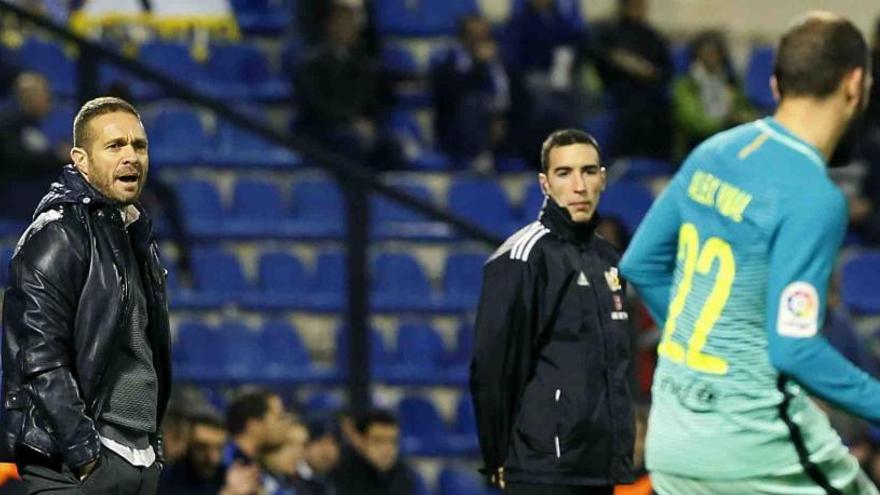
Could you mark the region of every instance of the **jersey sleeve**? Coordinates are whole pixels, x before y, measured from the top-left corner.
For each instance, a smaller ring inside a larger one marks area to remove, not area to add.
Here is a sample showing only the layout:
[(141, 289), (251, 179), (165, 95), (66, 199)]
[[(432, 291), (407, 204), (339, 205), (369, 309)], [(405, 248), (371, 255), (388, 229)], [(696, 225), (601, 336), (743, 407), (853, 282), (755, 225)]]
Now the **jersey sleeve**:
[(685, 176), (681, 171), (670, 183), (653, 204), (634, 236), (620, 263), (620, 269), (623, 275), (636, 289), (657, 324), (662, 327), (667, 315), (675, 265), (680, 223), (680, 203), (684, 188)]
[(812, 392), (851, 413), (875, 422), (880, 421), (880, 383), (848, 361), (818, 333), (825, 318), (829, 280), (845, 231), (847, 220), (847, 207), (843, 195), (831, 185), (825, 184), (819, 189), (800, 188), (799, 197), (785, 204), (771, 244), (766, 316), (769, 351), (771, 362), (780, 372), (787, 375)]

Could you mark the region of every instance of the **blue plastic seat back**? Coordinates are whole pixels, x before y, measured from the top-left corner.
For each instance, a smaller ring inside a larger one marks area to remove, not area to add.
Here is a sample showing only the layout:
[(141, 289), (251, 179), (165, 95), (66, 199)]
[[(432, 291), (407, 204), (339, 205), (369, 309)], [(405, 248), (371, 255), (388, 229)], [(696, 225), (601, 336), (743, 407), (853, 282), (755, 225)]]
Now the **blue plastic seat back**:
[(488, 230), (500, 234), (509, 234), (518, 222), (514, 219), (509, 201), (501, 187), (497, 182), (483, 179), (467, 179), (454, 182), (449, 189), (448, 200), (448, 208), (454, 213), (469, 219)]
[(331, 224), (342, 224), (345, 205), (341, 190), (334, 182), (328, 179), (316, 179), (314, 180), (306, 180), (294, 183), (291, 193), (291, 201), (294, 218), (299, 219)]
[(261, 347), (264, 351), (265, 367), (273, 371), (282, 370), (286, 368), (302, 368), (310, 366), (311, 362), (310, 355), (299, 334), (295, 328), (287, 322), (282, 320), (272, 320), (264, 323), (261, 330)]
[(404, 297), (429, 299), (431, 292), (430, 284), (421, 266), (416, 259), (408, 254), (391, 254), (385, 253), (379, 255), (375, 261), (373, 276), (373, 290), (378, 293), (389, 295), (399, 295)]
[(869, 251), (860, 254), (846, 262), (842, 268), (841, 287), (841, 294), (844, 305), (851, 310), (863, 314), (880, 314), (880, 291), (878, 291), (878, 280), (880, 280), (880, 251)]
[(404, 323), (398, 328), (397, 339), (397, 360), (399, 364), (440, 369), (446, 359), (442, 338), (431, 325), (423, 323)]
[(761, 109), (768, 110), (774, 108), (776, 105), (770, 86), (770, 79), (773, 73), (774, 59), (774, 48), (771, 46), (756, 46), (752, 49), (746, 69), (745, 84), (745, 93), (747, 98), (756, 106)]
[(193, 59), (187, 46), (179, 43), (169, 43), (158, 41), (150, 41), (141, 46), (140, 51), (141, 61), (167, 76), (185, 84), (191, 86), (193, 81), (204, 79), (204, 68)]
[(224, 294), (233, 294), (247, 291), (247, 284), (240, 263), (235, 255), (218, 247), (200, 247), (193, 248), (192, 255), (192, 262), (194, 270), (195, 288), (200, 291), (205, 291)]
[(219, 192), (214, 184), (208, 180), (196, 179), (183, 179), (174, 184), (181, 207), (186, 218), (196, 220), (220, 221), (224, 216), (223, 208)]
[(638, 182), (620, 181), (609, 185), (602, 194), (599, 205), (599, 212), (604, 216), (612, 216), (620, 218), (631, 236), (652, 205), (654, 199), (650, 189)]
[(441, 443), (448, 430), (434, 404), (428, 399), (420, 397), (405, 397), (399, 402), (398, 409), (402, 436), (407, 437), (414, 437), (422, 440), (428, 449)]
[(444, 280), (444, 296), (466, 299), (472, 299), (475, 308), (478, 302), (482, 280), (482, 271), (487, 257), (481, 254), (457, 253), (448, 256), (446, 260)]
[(258, 264), (259, 284), (260, 289), (266, 293), (283, 294), (299, 294), (306, 295), (312, 287), (311, 278), (299, 258), (289, 252), (274, 251), (264, 253), (260, 256)]
[(248, 219), (262, 221), (279, 221), (284, 217), (285, 207), (281, 191), (276, 183), (267, 180), (249, 179), (241, 179), (235, 185), (233, 195), (233, 205), (232, 212), (234, 217), (241, 219)]
[(268, 61), (265, 54), (255, 46), (247, 44), (234, 44), (213, 47), (206, 66), (206, 71), (211, 80), (233, 83), (251, 84), (263, 82), (269, 79), (271, 75)]

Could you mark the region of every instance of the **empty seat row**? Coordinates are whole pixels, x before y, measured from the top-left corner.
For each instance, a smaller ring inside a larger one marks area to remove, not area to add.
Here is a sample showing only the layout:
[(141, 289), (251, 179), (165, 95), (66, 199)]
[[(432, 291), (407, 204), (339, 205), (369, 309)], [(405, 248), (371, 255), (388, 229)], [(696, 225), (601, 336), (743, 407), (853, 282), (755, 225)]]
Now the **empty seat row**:
[[(276, 251), (266, 252), (259, 258), (256, 283), (252, 285), (247, 281), (238, 258), (231, 252), (212, 246), (204, 247), (200, 246), (193, 249), (192, 258), (194, 283), (192, 288), (181, 288), (172, 274), (169, 283), (172, 307), (215, 307), (228, 303), (235, 303), (254, 310), (297, 309), (320, 311), (337, 311), (344, 307), (346, 295), (346, 259), (342, 252), (334, 251), (321, 253), (316, 261), (314, 270), (307, 270), (301, 261), (291, 253)], [(371, 304), (376, 311), (434, 311), (457, 312), (471, 310), (478, 300), (484, 254), (457, 253), (449, 255), (446, 260), (441, 294), (435, 294), (423, 269), (415, 258), (405, 253), (384, 253), (376, 256), (372, 263)]]
[(450, 424), (446, 423), (431, 400), (417, 396), (405, 397), (398, 404), (398, 412), (401, 428), (402, 439), (401, 444), (402, 450), (409, 455), (430, 456), (477, 454), (479, 451), (474, 410), (469, 394), (465, 393), (460, 396), (456, 409), (454, 421)]
[[(201, 382), (245, 382), (249, 381), (298, 383), (309, 382), (339, 382), (347, 375), (350, 346), (348, 329), (343, 325), (337, 330), (335, 340), (335, 358), (332, 366), (315, 366), (296, 329), (284, 320), (268, 320), (257, 330), (250, 329), (240, 321), (228, 320), (216, 326), (208, 325), (196, 319), (179, 325), (173, 351), (177, 379)], [(401, 323), (397, 330), (396, 351), (389, 351), (377, 330), (371, 329), (369, 335), (371, 369), (376, 381), (396, 385), (437, 385), (464, 386), (467, 382), (467, 368), (473, 349), (473, 330), (469, 324), (461, 324), (458, 330), (456, 347), (448, 352), (444, 348), (442, 338), (430, 324), (419, 322)]]
[[(279, 74), (271, 70), (267, 56), (255, 45), (243, 43), (211, 46), (207, 60), (202, 65), (193, 58), (188, 47), (182, 44), (153, 41), (140, 46), (139, 60), (173, 79), (192, 85), (195, 89), (211, 95), (239, 100), (275, 101), (288, 100), (292, 90), (289, 82)], [(76, 95), (76, 61), (66, 53), (59, 43), (37, 38), (29, 38), (19, 49), (8, 54), (15, 62), (28, 69), (42, 73), (47, 77), (56, 95), (67, 97)], [(114, 65), (106, 64), (100, 66), (99, 76), (102, 86), (121, 82), (127, 85), (137, 100), (153, 99), (161, 96), (161, 92), (154, 86)]]
[[(289, 203), (285, 201), (283, 192), (276, 183), (263, 180), (239, 179), (234, 188), (231, 209), (224, 208), (219, 192), (211, 181), (199, 179), (184, 179), (175, 184), (190, 233), (203, 237), (286, 237), (290, 238), (319, 237), (336, 238), (344, 234), (345, 203), (338, 187), (328, 180), (308, 180), (295, 183), (292, 188)], [(486, 179), (458, 179), (451, 184), (446, 199), (447, 207), (451, 213), (468, 219), (477, 225), (500, 236), (508, 235), (537, 218), (545, 197), (535, 181), (527, 185), (521, 208), (513, 208), (503, 189), (497, 182)], [(429, 221), (426, 217), (389, 199), (375, 196), (373, 204), (374, 234), (386, 238), (416, 238), (441, 239), (451, 237), (451, 232), (444, 225)], [(599, 210), (602, 214), (620, 218), (631, 233), (645, 215), (653, 200), (651, 191), (641, 183), (620, 181), (610, 185), (603, 194)], [(411, 183), (400, 186), (405, 192), (426, 202), (433, 202), (430, 190), (422, 184)]]

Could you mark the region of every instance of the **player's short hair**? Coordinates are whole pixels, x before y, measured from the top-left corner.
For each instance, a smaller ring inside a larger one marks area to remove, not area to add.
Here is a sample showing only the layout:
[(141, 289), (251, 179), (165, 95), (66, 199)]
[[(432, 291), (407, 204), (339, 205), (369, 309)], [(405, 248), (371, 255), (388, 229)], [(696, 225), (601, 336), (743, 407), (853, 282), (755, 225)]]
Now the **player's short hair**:
[(381, 425), (395, 427), (399, 426), (398, 420), (390, 411), (383, 409), (373, 409), (363, 413), (357, 417), (355, 424), (357, 430), (362, 433), (366, 433), (372, 425)]
[(555, 131), (548, 136), (542, 144), (541, 153), (541, 171), (546, 174), (549, 169), (549, 156), (553, 148), (577, 144), (587, 144), (594, 147), (599, 154), (602, 152), (597, 141), (593, 136), (586, 132), (578, 129), (564, 129)]
[(74, 119), (73, 128), (73, 147), (84, 148), (88, 146), (92, 137), (90, 133), (88, 124), (94, 119), (102, 115), (118, 112), (128, 113), (136, 117), (141, 121), (141, 117), (137, 110), (129, 103), (121, 98), (113, 97), (99, 97), (86, 102), (80, 109)]
[(830, 13), (818, 11), (809, 13), (797, 20), (781, 38), (777, 49), (774, 72), (780, 97), (791, 96), (800, 96), (822, 98), (830, 96), (838, 87), (842, 79), (847, 73), (856, 68), (867, 68), (869, 64), (869, 50), (866, 40), (858, 29), (850, 20)]
[(276, 394), (264, 390), (254, 389), (248, 389), (232, 401), (227, 410), (227, 427), (231, 435), (238, 435), (244, 432), (250, 420), (262, 420), (266, 415), (269, 409), (270, 398), (276, 397)]

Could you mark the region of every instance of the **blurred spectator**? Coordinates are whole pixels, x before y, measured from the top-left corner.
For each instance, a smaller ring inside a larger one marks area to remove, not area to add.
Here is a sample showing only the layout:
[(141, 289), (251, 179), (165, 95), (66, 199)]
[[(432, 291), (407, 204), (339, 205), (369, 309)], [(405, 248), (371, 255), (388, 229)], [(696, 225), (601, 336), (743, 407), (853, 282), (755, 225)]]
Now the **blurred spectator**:
[(681, 159), (693, 148), (708, 137), (720, 131), (751, 120), (758, 116), (750, 106), (740, 86), (730, 60), (726, 43), (721, 33), (714, 31), (706, 31), (697, 35), (690, 44), (689, 50), (691, 61), (687, 73), (678, 77), (673, 84), (673, 103), (677, 136), (676, 143), (676, 157)]
[(205, 410), (190, 417), (191, 425), (190, 436), (184, 457), (178, 461), (169, 465), (162, 473), (159, 492), (165, 495), (257, 495), (260, 489), (260, 472), (256, 465), (247, 466), (237, 461), (224, 470), (223, 463), (223, 452), (227, 439), (227, 434), (224, 428), (222, 416), (217, 412)]
[(13, 106), (0, 117), (0, 179), (5, 180), (27, 179), (52, 180), (60, 173), (61, 167), (69, 161), (70, 143), (64, 143), (53, 149), (52, 144), (40, 126), (44, 117), (50, 113), (53, 107), (52, 95), (46, 78), (38, 73), (26, 72), (19, 75), (14, 82), (14, 92), (15, 100)]
[(592, 49), (596, 60), (596, 65), (616, 116), (611, 152), (615, 154), (648, 156), (667, 160), (671, 153), (672, 133), (668, 97), (672, 67), (667, 40), (647, 22), (647, 0), (618, 0), (618, 16), (616, 21), (598, 28)]
[(344, 452), (341, 462), (331, 476), (331, 483), (336, 493), (348, 495), (414, 495), (418, 487), (415, 475), (407, 465), (399, 458), (400, 428), (396, 418), (389, 412), (382, 410), (372, 410), (359, 418), (356, 425), (359, 440), (354, 443), (361, 448), (353, 447)]
[(283, 430), (276, 433), (283, 438), (283, 443), (273, 450), (263, 455), (260, 461), (265, 473), (263, 484), (263, 492), (267, 495), (301, 495), (305, 494), (312, 495), (302, 484), (297, 475), (297, 469), (304, 457), (304, 452), (308, 437), (308, 431), (305, 426), (291, 418), (285, 426)]
[(336, 467), (339, 462), (341, 447), (337, 429), (332, 420), (321, 418), (316, 418), (308, 422), (308, 440), (305, 447), (304, 456), (298, 467), (298, 476), (300, 480), (300, 484), (308, 495), (324, 495), (328, 494), (327, 483), (327, 477)]
[(521, 155), (527, 157), (539, 156), (538, 143), (543, 142), (544, 137), (556, 129), (581, 126), (584, 103), (589, 99), (579, 93), (580, 85), (576, 70), (579, 65), (579, 57), (587, 32), (578, 0), (524, 0), (518, 5), (504, 30), (502, 39), (504, 59), (511, 78), (513, 104), (510, 114), (514, 147), (518, 147)]
[(247, 464), (252, 464), (265, 453), (274, 449), (283, 443), (284, 438), (277, 434), (285, 425), (286, 417), (282, 401), (278, 395), (270, 392), (259, 390), (245, 390), (229, 406), (227, 413), (227, 424), (232, 440), (227, 446), (224, 456), (224, 464), (228, 466), (237, 461)]
[(44, 76), (36, 73), (24, 72), (17, 77), (14, 84), (14, 102), (0, 114), (0, 216), (6, 219), (29, 220), (33, 212), (33, 207), (45, 193), (45, 184), (54, 181), (61, 172), (62, 166), (69, 162), (70, 144), (65, 142), (54, 147), (49, 138), (41, 128), (42, 119), (52, 110), (53, 104), (49, 85)]
[(13, 63), (12, 58), (5, 47), (0, 44), (0, 108), (6, 109), (7, 100), (12, 94), (14, 87), (14, 83), (21, 71), (19, 67)]
[(506, 72), (498, 55), (498, 48), (489, 23), (485, 18), (476, 15), (464, 17), (460, 22), (457, 42), (431, 70), (431, 84), (433, 92), (435, 119), (435, 134), (440, 147), (455, 160), (469, 164), (476, 160), (491, 161), (491, 153), (504, 139), (506, 131), (506, 112), (510, 104), (509, 83)]
[(330, 147), (381, 167), (387, 166), (391, 162), (390, 139), (379, 133), (377, 122), (384, 98), (383, 85), (377, 61), (368, 54), (360, 36), (360, 22), (363, 12), (343, 2), (335, 2), (331, 10), (325, 28), (323, 44), (308, 54), (298, 68), (295, 76), (299, 109), (297, 125), (299, 131), (324, 143)]

